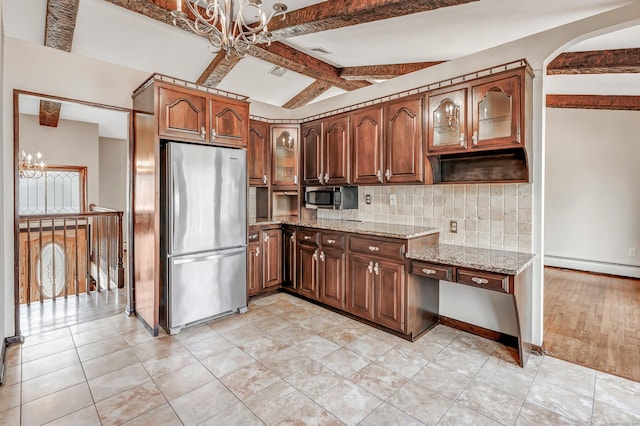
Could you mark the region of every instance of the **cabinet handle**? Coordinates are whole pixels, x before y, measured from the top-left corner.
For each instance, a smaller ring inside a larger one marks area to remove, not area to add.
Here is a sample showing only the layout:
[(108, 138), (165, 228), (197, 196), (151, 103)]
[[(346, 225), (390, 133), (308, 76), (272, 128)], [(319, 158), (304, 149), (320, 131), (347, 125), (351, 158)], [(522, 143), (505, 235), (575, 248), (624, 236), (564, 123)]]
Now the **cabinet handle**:
[(473, 145), (477, 145), (478, 144), (478, 140), (477, 131), (474, 131), (472, 137), (472, 139)]
[(316, 249), (313, 254), (313, 260), (316, 261), (318, 260), (318, 250)]
[(212, 128), (211, 131), (211, 139), (212, 141), (216, 139), (217, 135), (217, 134), (216, 130)]
[(473, 282), (480, 285), (488, 284), (490, 282), (486, 279), (477, 277), (472, 277), (472, 282)]
[(368, 266), (367, 268), (369, 272), (369, 273), (373, 273), (373, 263), (374, 262), (370, 261)]
[(201, 129), (200, 135), (201, 133), (201, 138), (204, 140), (206, 137), (206, 130), (204, 126)]
[(293, 178), (293, 182), (296, 186), (298, 183), (298, 176), (296, 175), (295, 174)]
[(269, 238), (269, 235), (267, 234), (265, 234), (263, 238), (264, 243), (265, 242), (268, 242)]
[(256, 257), (259, 256), (260, 252), (260, 247), (256, 247), (255, 257), (256, 255)]
[(436, 273), (436, 271), (432, 269), (428, 269), (424, 268), (426, 269), (422, 269), (422, 272), (426, 274), (427, 275), (437, 274)]
[(382, 175), (382, 173), (380, 169), (378, 169), (376, 175), (376, 176), (381, 183), (383, 182)]
[(375, 252), (379, 251), (379, 247), (373, 246), (369, 246), (368, 248), (370, 251)]
[(320, 254), (320, 259), (323, 263), (325, 260), (325, 255), (323, 251), (321, 251)]
[(313, 238), (309, 236), (305, 236), (303, 237), (305, 241), (306, 239), (307, 241), (312, 239)]
[(336, 240), (332, 239), (328, 239), (327, 242), (327, 244), (335, 244), (336, 242)]
[(325, 173), (324, 178), (324, 183), (328, 183), (329, 179), (329, 177), (328, 173)]
[(392, 175), (390, 169), (387, 169), (385, 173), (385, 177), (387, 178), (388, 181), (390, 179)]
[(258, 238), (258, 234), (251, 234), (249, 237), (250, 240), (256, 239)]
[(318, 180), (321, 185), (323, 182), (323, 177), (321, 173), (318, 177)]
[(267, 182), (268, 178), (266, 174), (264, 174), (263, 177), (263, 183), (266, 184), (267, 184)]
[(461, 146), (464, 146), (465, 144), (465, 136), (462, 132), (459, 137), (459, 141)]
[(374, 267), (373, 270), (375, 274), (375, 275), (379, 275), (380, 269), (378, 263), (376, 262)]

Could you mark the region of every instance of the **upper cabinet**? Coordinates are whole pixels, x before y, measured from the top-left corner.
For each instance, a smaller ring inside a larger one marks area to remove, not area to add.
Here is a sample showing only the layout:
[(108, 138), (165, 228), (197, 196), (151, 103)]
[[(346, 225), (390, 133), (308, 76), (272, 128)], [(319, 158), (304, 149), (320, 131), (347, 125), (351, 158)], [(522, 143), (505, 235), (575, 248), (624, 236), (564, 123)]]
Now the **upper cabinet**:
[(298, 156), (299, 134), (299, 128), (294, 125), (272, 125), (271, 130), (272, 154), (272, 185), (276, 186), (297, 188), (298, 184)]
[(219, 145), (243, 147), (247, 145), (247, 137), (249, 122), (249, 109), (247, 103), (217, 96), (191, 89), (164, 85), (158, 85), (158, 106), (159, 126), (158, 133), (161, 138), (183, 141), (188, 141), (208, 143)]
[(379, 105), (373, 107), (357, 110), (351, 113), (351, 132), (352, 150), (351, 154), (352, 162), (352, 180), (355, 185), (383, 183), (383, 157), (384, 153), (383, 138), (383, 106)]
[(475, 148), (513, 147), (521, 144), (520, 131), (520, 112), (521, 96), (520, 89), (521, 85), (519, 74), (472, 86), (472, 129), (471, 144)]
[(250, 186), (267, 186), (269, 182), (270, 146), (269, 124), (260, 121), (250, 120), (249, 133), (247, 152), (248, 178)]
[(427, 98), (428, 120), (428, 152), (448, 152), (466, 149), (467, 143), (467, 123), (466, 119), (467, 99), (467, 88), (461, 88), (442, 92), (430, 93)]
[(423, 96), (405, 98), (387, 103), (386, 125), (385, 170), (384, 175), (387, 183), (411, 183), (424, 181), (423, 172), (424, 168), (423, 147)]
[(351, 182), (349, 174), (350, 168), (350, 148), (349, 115), (340, 115), (321, 120), (305, 123), (301, 126), (303, 150), (303, 184), (307, 186), (318, 185), (347, 185)]

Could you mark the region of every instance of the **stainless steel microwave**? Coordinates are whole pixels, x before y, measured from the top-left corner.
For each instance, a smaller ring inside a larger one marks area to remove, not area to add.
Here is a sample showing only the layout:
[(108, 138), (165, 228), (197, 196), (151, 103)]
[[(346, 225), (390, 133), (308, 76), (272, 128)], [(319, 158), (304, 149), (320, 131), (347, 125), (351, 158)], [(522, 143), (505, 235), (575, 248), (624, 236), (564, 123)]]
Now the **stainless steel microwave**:
[(354, 209), (358, 208), (358, 187), (310, 187), (305, 189), (305, 204), (307, 208), (323, 208), (339, 210)]

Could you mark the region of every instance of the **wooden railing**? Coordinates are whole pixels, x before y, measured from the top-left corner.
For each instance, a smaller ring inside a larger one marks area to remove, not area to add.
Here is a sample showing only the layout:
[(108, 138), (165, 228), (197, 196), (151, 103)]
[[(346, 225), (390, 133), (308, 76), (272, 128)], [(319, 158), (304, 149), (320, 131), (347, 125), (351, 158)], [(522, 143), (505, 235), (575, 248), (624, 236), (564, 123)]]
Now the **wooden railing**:
[(95, 290), (99, 291), (124, 287), (123, 243), (122, 228), (123, 212), (91, 206), (89, 212), (68, 214), (25, 215), (20, 217), (20, 303), (42, 302), (46, 299), (53, 299)]

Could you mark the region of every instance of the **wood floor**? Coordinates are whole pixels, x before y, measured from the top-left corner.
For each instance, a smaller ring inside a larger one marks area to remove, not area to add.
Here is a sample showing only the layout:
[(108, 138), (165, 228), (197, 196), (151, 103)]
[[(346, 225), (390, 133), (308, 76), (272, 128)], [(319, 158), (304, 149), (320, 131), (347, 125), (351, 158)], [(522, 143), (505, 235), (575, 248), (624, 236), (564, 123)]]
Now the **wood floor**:
[(89, 294), (83, 293), (77, 296), (69, 296), (67, 299), (63, 298), (31, 303), (29, 307), (25, 304), (20, 305), (20, 324), (22, 335), (27, 336), (112, 316), (125, 311), (127, 300), (126, 288), (112, 289), (108, 291), (93, 292)]
[(544, 271), (544, 347), (551, 356), (640, 382), (640, 280), (600, 275), (583, 272), (546, 267)]

